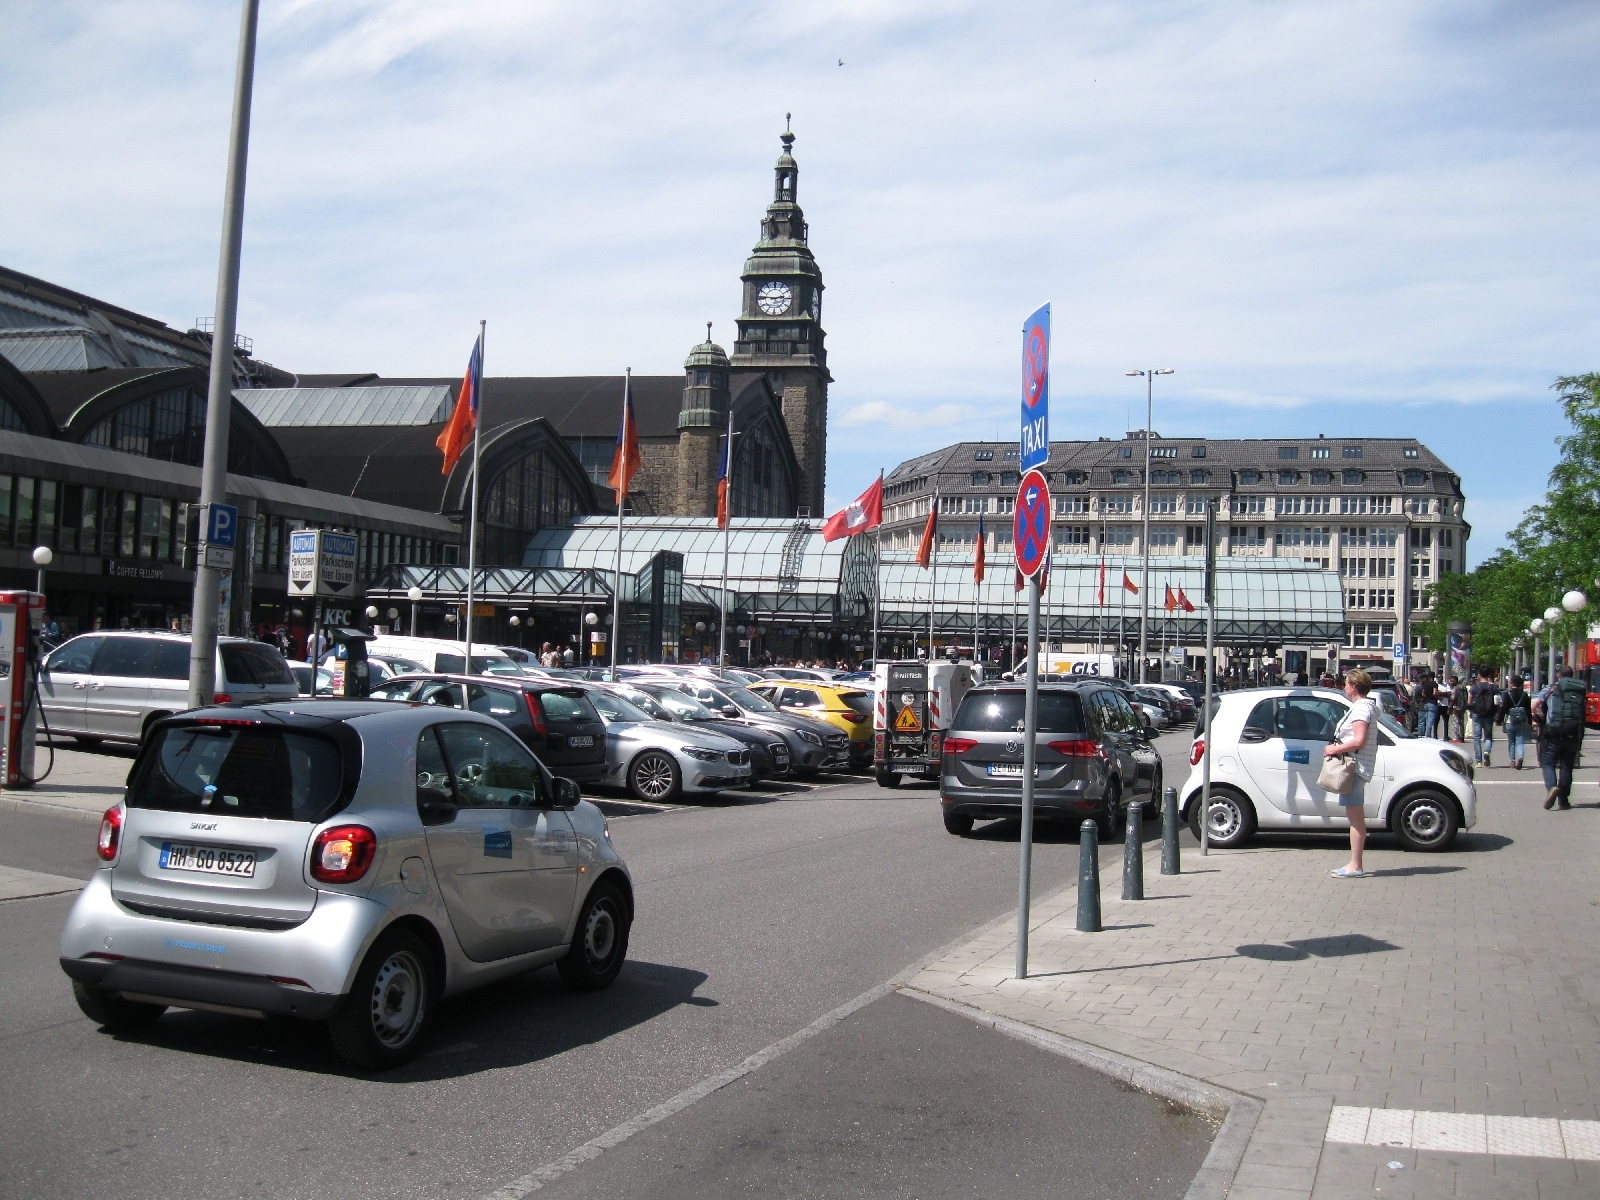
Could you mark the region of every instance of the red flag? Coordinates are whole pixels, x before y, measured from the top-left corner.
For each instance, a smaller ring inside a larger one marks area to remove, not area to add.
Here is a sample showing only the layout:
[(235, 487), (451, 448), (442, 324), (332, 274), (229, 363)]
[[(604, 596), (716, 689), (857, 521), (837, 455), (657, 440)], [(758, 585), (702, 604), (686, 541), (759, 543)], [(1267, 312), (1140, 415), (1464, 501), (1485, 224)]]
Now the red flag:
[(1139, 594), (1139, 589), (1131, 580), (1128, 575), (1124, 571), (1123, 581), (1122, 585), (1125, 590), (1130, 591), (1136, 595)]
[(631, 378), (625, 378), (625, 389), (623, 413), (607, 483), (616, 493), (619, 508), (626, 499), (630, 481), (641, 465), (641, 459), (631, 395)]
[(1026, 582), (1025, 578), (1019, 568), (1015, 568), (1015, 575), (1014, 591), (1019, 592), (1024, 590)]
[(1102, 556), (1099, 571), (1097, 597), (1097, 605), (1105, 605), (1105, 593), (1106, 565), (1104, 556)]
[(444, 454), (442, 474), (448, 476), (467, 448), (476, 423), (482, 385), (481, 337), (474, 344), (455, 408), (445, 427), (436, 440), (436, 446)]
[(983, 516), (980, 515), (977, 533), (977, 545), (974, 569), (974, 577), (975, 583), (980, 584), (984, 581), (986, 570), (986, 552), (984, 522)]
[(930, 567), (937, 529), (937, 507), (938, 497), (935, 496), (922, 536), (916, 560), (919, 566), (925, 569)]
[(1174, 611), (1178, 605), (1169, 583), (1166, 585), (1164, 607), (1169, 613)]
[(882, 521), (883, 495), (881, 475), (861, 496), (828, 519), (821, 528), (825, 543), (868, 531), (880, 525)]
[(728, 493), (730, 481), (730, 464), (731, 436), (725, 436), (719, 469), (717, 495), (717, 520), (719, 529), (726, 529), (728, 525)]
[(1189, 601), (1180, 586), (1178, 593), (1177, 600), (1178, 604), (1185, 612), (1192, 613), (1196, 611), (1195, 606)]

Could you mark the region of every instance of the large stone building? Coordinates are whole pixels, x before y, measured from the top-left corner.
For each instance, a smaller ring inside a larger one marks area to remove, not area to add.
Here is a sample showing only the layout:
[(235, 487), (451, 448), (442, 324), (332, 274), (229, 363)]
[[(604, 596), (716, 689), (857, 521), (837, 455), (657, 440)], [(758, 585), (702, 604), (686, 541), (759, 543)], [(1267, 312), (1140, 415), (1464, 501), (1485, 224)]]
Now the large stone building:
[[(1143, 430), (1118, 439), (1053, 443), (1045, 471), (1053, 493), (1054, 552), (1058, 562), (1144, 555), (1144, 525), (1148, 515), (1154, 610), (1163, 600), (1161, 567), (1204, 558), (1206, 505), (1217, 503), (1218, 554), (1229, 559), (1291, 558), (1339, 573), (1345, 601), (1344, 657), (1388, 656), (1396, 640), (1423, 649), (1412, 624), (1428, 614), (1426, 590), (1440, 576), (1465, 569), (1467, 526), (1460, 477), (1416, 439), (1323, 436), (1275, 439), (1150, 438), (1148, 461)], [(914, 552), (930, 506), (938, 495), (941, 554), (970, 560), (975, 551), (978, 516), (986, 513), (986, 552), (1003, 558), (1011, 552), (1011, 514), (1019, 478), (1016, 442), (951, 445), (900, 464), (886, 475), (884, 554)], [(1288, 646), (1282, 650), (1309, 663), (1325, 652), (1325, 646)], [(1146, 463), (1149, 468), (1149, 510), (1145, 509)]]

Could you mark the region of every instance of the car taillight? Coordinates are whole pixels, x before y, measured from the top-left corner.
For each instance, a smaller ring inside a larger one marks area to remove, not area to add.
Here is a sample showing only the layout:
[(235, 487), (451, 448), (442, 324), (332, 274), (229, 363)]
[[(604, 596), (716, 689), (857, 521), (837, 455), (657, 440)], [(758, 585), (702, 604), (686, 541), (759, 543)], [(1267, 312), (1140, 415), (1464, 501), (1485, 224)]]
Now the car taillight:
[(866, 721), (868, 719), (866, 715), (851, 711), (846, 711), (839, 714), (846, 720), (856, 724)]
[(547, 736), (547, 726), (541, 700), (537, 694), (529, 692), (525, 695), (532, 723), (536, 733), (542, 738)]
[(368, 828), (356, 824), (328, 828), (317, 836), (312, 846), (310, 872), (314, 879), (327, 883), (350, 883), (359, 880), (366, 872), (375, 857), (376, 835)]
[(224, 693), (214, 693), (213, 703), (219, 705), (231, 703), (231, 695)]
[(953, 756), (958, 756), (974, 748), (977, 744), (976, 740), (972, 739), (956, 737), (945, 737), (943, 747), (943, 754)]
[(101, 861), (110, 862), (116, 859), (120, 846), (120, 837), (123, 821), (123, 810), (120, 804), (107, 810), (103, 815), (97, 839), (96, 852)]
[(1096, 757), (1101, 755), (1101, 748), (1098, 742), (1092, 739), (1075, 739), (1069, 740), (1054, 741), (1047, 744), (1049, 748), (1067, 757)]
[(874, 753), (875, 761), (880, 763), (885, 761), (886, 737), (882, 731), (878, 731), (874, 733)]
[(1190, 762), (1192, 766), (1197, 765), (1203, 756), (1205, 751), (1205, 741), (1204, 737), (1197, 737), (1194, 741), (1191, 750)]

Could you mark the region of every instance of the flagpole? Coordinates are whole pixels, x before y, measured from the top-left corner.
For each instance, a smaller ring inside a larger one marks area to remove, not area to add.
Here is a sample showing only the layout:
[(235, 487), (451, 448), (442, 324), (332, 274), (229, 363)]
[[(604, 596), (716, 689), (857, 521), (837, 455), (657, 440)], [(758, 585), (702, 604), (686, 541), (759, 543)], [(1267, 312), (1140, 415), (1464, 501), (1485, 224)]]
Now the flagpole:
[(878, 663), (879, 617), (881, 602), (881, 542), (884, 469), (880, 468), (879, 493), (879, 520), (875, 528), (875, 549), (872, 646), (872, 659), (874, 672)]
[(473, 401), (476, 408), (473, 431), (473, 460), (470, 491), (471, 501), (469, 512), (469, 547), (465, 623), (465, 672), (472, 675), (472, 625), (475, 596), (474, 580), (476, 560), (476, 543), (477, 539), (480, 449), (480, 435), (484, 414), (482, 391), (483, 367), (486, 337), (486, 320), (480, 320), (480, 331), (477, 378), (473, 380)]
[(627, 367), (625, 373), (622, 413), (621, 453), (618, 481), (622, 486), (616, 489), (617, 509), (617, 536), (613, 590), (613, 618), (611, 634), (611, 676), (615, 682), (618, 663), (619, 645), (621, 633), (620, 625), (621, 581), (623, 558), (623, 531), (624, 501), (628, 480), (628, 426), (631, 377), (631, 367)]
[(1124, 580), (1119, 582), (1119, 626), (1118, 657), (1119, 661), (1123, 656), (1125, 648), (1125, 623), (1126, 575), (1124, 569)]
[(733, 412), (730, 405), (724, 453), (724, 464), (727, 498), (724, 502), (727, 510), (723, 524), (724, 548), (721, 589), (721, 613), (718, 663), (719, 669), (726, 669), (727, 595), (728, 584), (733, 456)]
[(935, 489), (932, 502), (933, 535), (930, 550), (930, 605), (928, 614), (929, 624), (929, 643), (927, 660), (930, 665), (934, 660), (934, 642), (938, 547), (940, 536), (938, 510), (940, 497), (938, 480), (936, 476)]
[(975, 669), (979, 664), (979, 624), (982, 580), (979, 576), (978, 568), (979, 556), (983, 553), (984, 525), (981, 514), (977, 536), (979, 541), (975, 547), (974, 575), (975, 589), (974, 601), (973, 650), (973, 662)]

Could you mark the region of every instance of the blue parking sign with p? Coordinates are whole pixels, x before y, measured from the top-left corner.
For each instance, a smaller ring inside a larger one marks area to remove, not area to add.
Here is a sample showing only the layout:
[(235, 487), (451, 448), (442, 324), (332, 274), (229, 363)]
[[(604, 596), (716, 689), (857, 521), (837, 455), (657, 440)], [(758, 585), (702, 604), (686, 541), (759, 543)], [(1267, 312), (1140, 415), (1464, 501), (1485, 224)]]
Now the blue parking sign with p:
[(212, 545), (226, 547), (235, 547), (237, 541), (238, 511), (235, 506), (214, 503), (209, 506), (205, 541)]
[(1023, 326), (1023, 381), (1021, 401), (1020, 450), (1021, 470), (1027, 470), (1044, 466), (1049, 456), (1048, 392), (1051, 306), (1048, 302), (1029, 317)]

